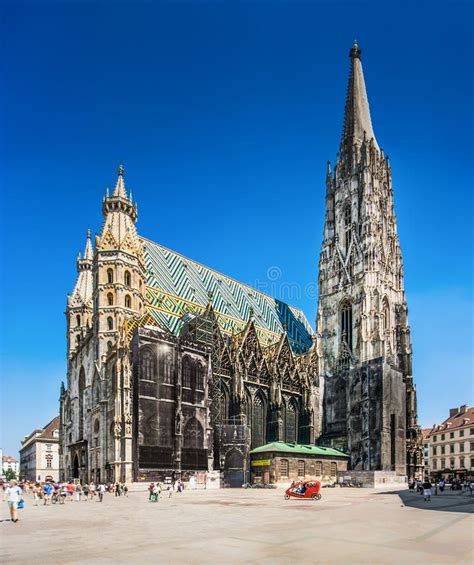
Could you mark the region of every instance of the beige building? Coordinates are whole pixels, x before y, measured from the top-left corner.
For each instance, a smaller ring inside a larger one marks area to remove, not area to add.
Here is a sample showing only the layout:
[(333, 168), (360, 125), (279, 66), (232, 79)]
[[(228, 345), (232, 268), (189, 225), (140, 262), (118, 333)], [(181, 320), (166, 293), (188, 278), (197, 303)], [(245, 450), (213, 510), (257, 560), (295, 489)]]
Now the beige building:
[(439, 425), (434, 425), (429, 434), (430, 460), (430, 466), (431, 476), (438, 478), (474, 478), (474, 408), (464, 405), (459, 408), (452, 408), (447, 419)]
[(59, 455), (58, 451), (59, 441), (59, 415), (52, 420), (44, 428), (36, 429), (22, 441), (22, 447), (20, 450), (20, 478), (34, 481), (59, 480)]

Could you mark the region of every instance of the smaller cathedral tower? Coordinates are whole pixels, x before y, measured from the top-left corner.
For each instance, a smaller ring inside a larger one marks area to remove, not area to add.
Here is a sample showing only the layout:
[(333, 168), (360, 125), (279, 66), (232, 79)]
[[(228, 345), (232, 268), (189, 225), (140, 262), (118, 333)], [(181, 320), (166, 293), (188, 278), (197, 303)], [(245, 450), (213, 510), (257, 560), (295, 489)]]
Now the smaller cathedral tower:
[(85, 336), (87, 329), (91, 328), (92, 324), (92, 295), (93, 289), (92, 278), (93, 254), (90, 231), (88, 229), (85, 249), (82, 257), (79, 252), (77, 260), (77, 267), (78, 277), (73, 292), (68, 296), (66, 313), (67, 321), (68, 351), (69, 358), (77, 350)]
[(137, 220), (137, 206), (127, 194), (125, 186), (123, 165), (120, 165), (116, 185), (111, 197), (108, 191), (103, 201), (103, 211), (104, 221), (100, 236), (96, 237), (96, 251), (94, 259), (94, 332), (96, 336), (96, 359), (100, 359), (117, 342), (119, 334), (126, 320), (139, 318), (144, 311), (145, 297), (145, 279), (146, 271), (142, 247), (138, 237), (135, 225)]

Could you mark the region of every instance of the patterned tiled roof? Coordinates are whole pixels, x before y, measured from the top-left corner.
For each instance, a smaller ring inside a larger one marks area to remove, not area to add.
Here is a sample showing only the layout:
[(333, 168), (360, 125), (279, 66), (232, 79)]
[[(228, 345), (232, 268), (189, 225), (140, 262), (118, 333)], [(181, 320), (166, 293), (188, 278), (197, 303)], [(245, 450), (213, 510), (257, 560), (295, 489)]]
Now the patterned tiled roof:
[(292, 349), (297, 353), (307, 351), (312, 345), (312, 328), (302, 311), (196, 262), (162, 246), (141, 237), (144, 246), (144, 251), (147, 270), (147, 308), (157, 325), (174, 333), (178, 333), (182, 323), (182, 317), (186, 314), (199, 315), (203, 313), (210, 299), (222, 331), (228, 334), (241, 332), (252, 313), (259, 339), (264, 346), (276, 341), (286, 328)]

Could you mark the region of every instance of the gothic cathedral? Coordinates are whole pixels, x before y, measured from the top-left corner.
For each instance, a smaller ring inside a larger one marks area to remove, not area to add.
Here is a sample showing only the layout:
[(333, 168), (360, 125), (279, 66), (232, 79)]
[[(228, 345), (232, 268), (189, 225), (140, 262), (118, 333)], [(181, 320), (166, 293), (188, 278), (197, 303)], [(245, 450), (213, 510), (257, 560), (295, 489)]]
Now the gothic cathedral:
[(77, 258), (77, 282), (67, 301), (67, 384), (60, 387), (60, 466), (62, 479), (76, 478), (86, 481), (128, 481), (217, 473), (230, 485), (241, 485), (249, 473), (249, 450), (274, 441), (330, 446), (348, 453), (353, 471), (387, 471), (403, 477), (420, 475), (423, 463), (421, 433), (417, 423), (415, 387), (412, 380), (410, 332), (403, 281), (403, 269), (395, 219), (390, 165), (373, 134), (359, 50), (356, 43), (350, 51), (351, 65), (341, 146), (333, 172), (328, 164), (326, 187), (326, 218), (319, 267), (319, 301), (315, 333), (302, 311), (140, 236), (136, 228), (138, 208), (125, 186), (123, 166), (119, 170), (114, 191), (103, 198), (103, 226), (93, 245), (89, 231), (84, 252)]

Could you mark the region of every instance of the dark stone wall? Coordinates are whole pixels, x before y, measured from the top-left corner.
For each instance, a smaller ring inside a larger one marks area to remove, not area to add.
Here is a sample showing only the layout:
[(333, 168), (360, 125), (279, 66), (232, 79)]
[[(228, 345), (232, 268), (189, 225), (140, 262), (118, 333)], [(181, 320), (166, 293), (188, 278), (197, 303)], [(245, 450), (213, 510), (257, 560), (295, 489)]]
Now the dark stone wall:
[(140, 329), (134, 339), (133, 356), (134, 464), (135, 476), (160, 477), (164, 474), (174, 476), (182, 471), (208, 471), (208, 451), (212, 446), (212, 438), (209, 438), (209, 430), (207, 397), (208, 391), (209, 352), (207, 348), (189, 342), (168, 334), (144, 329)]
[(395, 471), (399, 474), (405, 474), (406, 453), (405, 446), (406, 425), (405, 408), (406, 388), (402, 373), (384, 363), (382, 358), (378, 358), (349, 369), (344, 369), (325, 381), (323, 436), (319, 443), (347, 450), (351, 457), (351, 470), (372, 470)]

